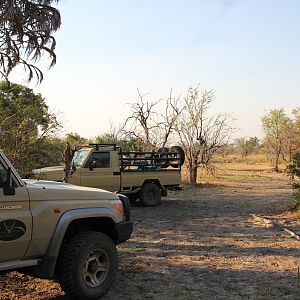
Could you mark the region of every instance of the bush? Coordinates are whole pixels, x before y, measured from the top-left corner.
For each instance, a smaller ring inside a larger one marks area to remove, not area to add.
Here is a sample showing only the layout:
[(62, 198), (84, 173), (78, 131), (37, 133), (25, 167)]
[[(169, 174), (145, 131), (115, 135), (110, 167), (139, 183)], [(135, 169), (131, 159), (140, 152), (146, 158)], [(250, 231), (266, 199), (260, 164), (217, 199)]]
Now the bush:
[(293, 158), (292, 163), (287, 167), (288, 171), (288, 173), (291, 177), (293, 181), (292, 185), (294, 190), (294, 197), (296, 201), (295, 209), (298, 210), (300, 210), (300, 153), (297, 153)]

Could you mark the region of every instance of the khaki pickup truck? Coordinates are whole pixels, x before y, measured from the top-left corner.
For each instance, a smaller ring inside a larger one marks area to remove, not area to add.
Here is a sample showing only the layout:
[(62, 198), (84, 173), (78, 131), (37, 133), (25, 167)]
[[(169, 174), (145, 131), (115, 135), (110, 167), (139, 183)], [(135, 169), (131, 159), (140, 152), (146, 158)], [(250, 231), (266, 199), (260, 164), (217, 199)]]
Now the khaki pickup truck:
[(50, 279), (55, 277), (60, 282), (61, 286), (70, 299), (87, 300), (97, 299), (106, 293), (116, 276), (118, 260), (116, 246), (130, 238), (133, 228), (130, 218), (130, 205), (127, 197), (102, 190), (93, 188), (76, 186), (71, 184), (29, 179), (23, 181), (5, 155), (0, 150), (0, 274), (16, 269), (38, 277)]
[[(125, 152), (119, 147), (114, 144), (90, 144), (82, 147), (73, 154), (72, 167), (71, 183), (76, 185), (100, 188), (107, 190), (124, 194), (128, 196), (132, 203), (139, 199), (140, 203), (144, 206), (156, 206), (160, 204), (161, 196), (167, 196), (167, 189), (180, 189), (181, 179), (181, 167), (184, 162), (184, 153), (181, 147), (175, 146), (170, 149), (164, 147), (158, 151), (133, 151)], [(33, 170), (34, 177), (38, 179), (43, 179), (57, 181), (62, 181), (64, 170), (62, 166), (57, 166)]]

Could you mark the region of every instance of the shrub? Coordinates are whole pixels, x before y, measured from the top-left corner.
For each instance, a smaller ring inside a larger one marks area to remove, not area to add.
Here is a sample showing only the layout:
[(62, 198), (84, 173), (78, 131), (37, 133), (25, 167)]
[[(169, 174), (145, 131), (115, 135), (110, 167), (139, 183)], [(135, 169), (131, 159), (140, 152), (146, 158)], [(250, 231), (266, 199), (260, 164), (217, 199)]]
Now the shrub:
[(294, 197), (296, 201), (295, 209), (298, 210), (300, 210), (300, 153), (297, 153), (293, 158), (291, 164), (287, 166), (288, 173), (291, 177), (293, 181), (292, 185), (294, 190)]

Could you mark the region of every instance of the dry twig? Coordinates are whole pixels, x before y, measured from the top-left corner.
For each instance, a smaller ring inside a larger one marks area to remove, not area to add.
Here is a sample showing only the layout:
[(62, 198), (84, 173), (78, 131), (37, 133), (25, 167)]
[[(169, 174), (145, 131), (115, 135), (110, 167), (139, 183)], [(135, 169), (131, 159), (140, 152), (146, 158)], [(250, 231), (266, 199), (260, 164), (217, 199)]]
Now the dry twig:
[(254, 214), (250, 214), (253, 218), (256, 223), (262, 224), (267, 227), (272, 227), (272, 226), (287, 233), (292, 237), (300, 241), (300, 236), (293, 232), (292, 230), (288, 229), (277, 223), (272, 220)]

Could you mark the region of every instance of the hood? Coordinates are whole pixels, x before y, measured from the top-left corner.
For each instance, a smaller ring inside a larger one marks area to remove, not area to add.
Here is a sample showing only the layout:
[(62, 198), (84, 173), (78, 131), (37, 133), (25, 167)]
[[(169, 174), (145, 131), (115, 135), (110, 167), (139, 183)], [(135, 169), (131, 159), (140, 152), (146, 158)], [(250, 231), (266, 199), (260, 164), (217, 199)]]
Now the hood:
[(34, 169), (31, 171), (35, 174), (36, 174), (43, 172), (56, 171), (63, 171), (64, 169), (64, 167), (62, 166), (53, 166), (51, 167), (46, 167), (38, 169)]
[(64, 173), (64, 167), (62, 166), (53, 166), (51, 167), (46, 167), (38, 169), (33, 169), (32, 172), (34, 176), (34, 178), (39, 179), (50, 180), (57, 181), (61, 181), (63, 177)]
[(87, 187), (79, 186), (72, 185), (72, 184), (41, 180), (28, 179), (24, 179), (26, 186), (30, 195), (30, 200), (75, 200), (115, 200), (119, 199), (117, 195), (111, 192), (105, 190)]

